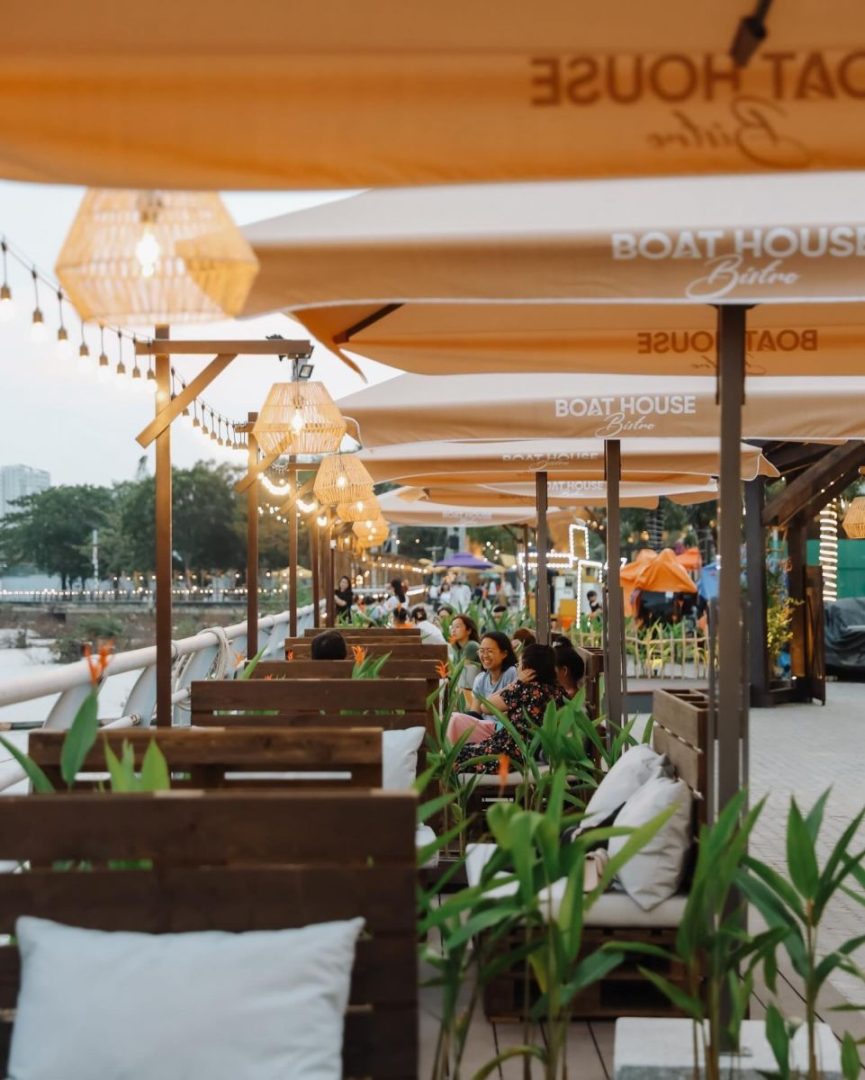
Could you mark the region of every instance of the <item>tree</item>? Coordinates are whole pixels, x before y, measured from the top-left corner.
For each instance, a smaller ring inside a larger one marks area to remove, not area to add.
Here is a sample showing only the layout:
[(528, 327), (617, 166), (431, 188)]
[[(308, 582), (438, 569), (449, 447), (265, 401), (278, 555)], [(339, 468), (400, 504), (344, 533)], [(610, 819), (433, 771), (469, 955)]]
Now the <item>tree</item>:
[(31, 563), (45, 573), (60, 575), (63, 590), (76, 580), (83, 582), (92, 575), (91, 546), (92, 531), (103, 527), (108, 518), (112, 500), (111, 489), (86, 485), (63, 485), (17, 500), (15, 509), (0, 522), (0, 545), (9, 564)]

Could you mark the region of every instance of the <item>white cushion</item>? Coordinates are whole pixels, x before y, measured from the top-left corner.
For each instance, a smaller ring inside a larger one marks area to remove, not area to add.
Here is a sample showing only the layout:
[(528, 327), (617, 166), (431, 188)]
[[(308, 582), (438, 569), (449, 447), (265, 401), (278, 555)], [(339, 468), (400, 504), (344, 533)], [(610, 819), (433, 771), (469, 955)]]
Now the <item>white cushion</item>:
[(340, 1080), (343, 1027), (357, 937), (363, 926), (362, 918), (289, 930), (234, 933), (211, 931), (161, 935), (87, 930), (29, 917), (18, 918), (15, 931), (22, 959), (21, 987), (8, 1069), (9, 1080), (111, 1080), (189, 1080), (200, 1077), (210, 1080)]
[[(416, 836), (415, 841), (418, 852), (422, 849), (436, 840), (436, 833), (429, 825), (421, 824), (416, 827)], [(438, 866), (440, 853), (436, 850), (422, 865), (423, 869), (434, 868)]]
[[(622, 867), (617, 876), (618, 883), (640, 907), (647, 911), (673, 896), (680, 886), (692, 840), (692, 795), (685, 781), (658, 777), (648, 781), (630, 797), (615, 819), (614, 826), (640, 827), (669, 807), (676, 806), (676, 811), (647, 844)], [(611, 858), (624, 846), (628, 837), (610, 838), (608, 848)]]
[(652, 747), (641, 743), (624, 752), (604, 777), (588, 803), (585, 815), (581, 823), (580, 831), (601, 825), (618, 812), (625, 803), (646, 781), (659, 776), (670, 775), (671, 769), (667, 755), (659, 755)]
[[(648, 912), (624, 892), (606, 892), (599, 897), (585, 915), (584, 925), (596, 927), (648, 928), (676, 928), (680, 924), (687, 901), (687, 895), (678, 894), (660, 903)], [(474, 887), (479, 884), (483, 868), (496, 849), (495, 844), (470, 844), (467, 848), (466, 872), (469, 886)], [(552, 918), (557, 918), (566, 887), (566, 879), (561, 879), (540, 894), (542, 911), (547, 911)], [(517, 882), (507, 882), (485, 893), (486, 897), (503, 898), (514, 894), (518, 888)]]
[(382, 733), (382, 789), (387, 790), (406, 790), (412, 787), (417, 777), (417, 766), (418, 752), (424, 740), (425, 729), (419, 726), (401, 730), (387, 730)]

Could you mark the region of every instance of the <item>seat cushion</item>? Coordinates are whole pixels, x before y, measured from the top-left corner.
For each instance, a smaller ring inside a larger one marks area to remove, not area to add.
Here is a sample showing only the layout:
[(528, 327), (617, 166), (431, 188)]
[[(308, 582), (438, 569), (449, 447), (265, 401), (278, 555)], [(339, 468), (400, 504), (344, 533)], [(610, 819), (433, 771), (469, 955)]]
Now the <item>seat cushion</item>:
[(649, 745), (641, 744), (629, 749), (618, 759), (604, 777), (589, 801), (579, 831), (594, 827), (599, 827), (610, 820), (636, 791), (647, 781), (655, 777), (672, 775), (672, 768), (666, 755), (660, 755)]

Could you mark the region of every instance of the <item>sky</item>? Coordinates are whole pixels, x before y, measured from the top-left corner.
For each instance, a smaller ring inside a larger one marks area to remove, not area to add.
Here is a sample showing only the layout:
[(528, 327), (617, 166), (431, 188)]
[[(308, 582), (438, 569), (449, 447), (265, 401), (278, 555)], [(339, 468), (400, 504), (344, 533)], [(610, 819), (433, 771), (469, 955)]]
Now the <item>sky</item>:
[[(49, 332), (46, 344), (33, 344), (30, 334), (34, 290), (28, 274), (10, 261), (9, 278), (15, 304), (15, 319), (0, 325), (0, 465), (21, 463), (49, 471), (53, 484), (104, 483), (133, 478), (143, 452), (134, 437), (153, 416), (153, 396), (135, 390), (131, 379), (113, 377), (103, 384), (95, 379), (95, 358), (86, 374), (79, 370), (77, 329), (69, 334), (75, 345), (73, 358), (61, 360), (56, 351), (57, 299), (43, 291), (39, 299)], [(82, 188), (0, 182), (0, 233), (54, 280), (54, 264), (84, 192)], [(204, 400), (229, 418), (240, 419), (260, 406), (273, 382), (288, 379), (287, 365), (272, 357), (240, 357), (205, 391)], [(239, 225), (344, 197), (338, 193), (224, 193), (225, 204)], [(288, 337), (307, 337), (302, 329), (280, 314), (262, 318), (187, 326), (171, 331), (178, 338), (261, 338), (279, 332)], [(245, 466), (245, 453), (226, 450), (203, 438), (181, 419), (172, 428), (172, 457), (175, 464), (185, 468), (200, 460), (225, 461)], [(362, 388), (363, 382), (336, 357), (317, 344), (314, 355), (314, 378), (322, 380), (334, 399)], [(370, 384), (392, 377), (396, 371), (369, 361), (361, 362)], [(211, 359), (190, 357), (174, 360), (188, 380)], [(98, 354), (98, 335), (91, 327), (88, 340), (94, 359)], [(117, 360), (114, 341), (107, 350), (113, 366)], [(147, 452), (152, 472), (152, 448)]]

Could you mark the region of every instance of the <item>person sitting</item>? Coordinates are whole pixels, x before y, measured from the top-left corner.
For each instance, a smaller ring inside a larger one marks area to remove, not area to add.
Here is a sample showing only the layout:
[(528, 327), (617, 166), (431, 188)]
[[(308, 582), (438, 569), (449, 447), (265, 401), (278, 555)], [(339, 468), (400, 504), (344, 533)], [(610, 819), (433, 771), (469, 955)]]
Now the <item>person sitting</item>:
[(564, 697), (570, 700), (574, 698), (581, 688), (585, 673), (585, 663), (577, 651), (569, 646), (560, 646), (555, 649), (555, 663), (557, 679)]
[(412, 619), (414, 623), (420, 631), (422, 644), (435, 645), (443, 645), (447, 643), (439, 627), (429, 620), (425, 606), (418, 605), (411, 612)]
[(555, 648), (573, 648), (573, 644), (567, 636), (559, 632), (553, 632), (550, 636), (550, 644)]
[(526, 627), (521, 627), (514, 632), (511, 639), (513, 647), (518, 654), (522, 648), (528, 645), (532, 645), (536, 643), (536, 637), (533, 631)]
[(409, 630), (413, 628), (411, 623), (408, 610), (401, 606), (394, 609), (391, 616), (392, 624), (393, 628), (399, 630)]
[(339, 584), (334, 596), (335, 604), (338, 615), (350, 618), (352, 613), (352, 606), (354, 597), (350, 578), (344, 574), (339, 580)]
[(595, 618), (600, 618), (604, 612), (595, 590), (589, 590), (586, 594), (586, 600), (588, 604), (590, 617)]
[[(516, 680), (487, 700), (489, 706), (503, 713), (522, 739), (528, 742), (532, 737), (533, 729), (541, 723), (548, 703), (552, 701), (558, 706), (562, 703), (562, 693), (557, 681), (554, 650), (549, 646), (533, 644), (525, 646), (520, 657)], [(482, 773), (496, 773), (499, 769), (498, 757), (505, 755), (520, 768), (520, 751), (508, 729), (502, 725), (489, 735), (484, 736), (484, 728), (474, 727), (468, 740), (457, 756), (457, 768), (463, 771)], [(494, 759), (487, 761), (477, 761), (473, 759), (492, 755)]]
[(478, 654), (479, 644), (479, 636), (477, 627), (473, 619), (461, 613), (452, 618), (449, 629), (451, 662), (455, 666), (462, 663), (463, 667), (458, 683), (458, 689), (470, 690), (476, 676), (480, 670), (480, 663)]
[(310, 653), (312, 660), (344, 660), (347, 656), (347, 647), (345, 639), (339, 631), (333, 630), (326, 630), (312, 638)]
[(448, 726), (448, 738), (454, 743), (465, 730), (473, 731), (469, 741), (478, 741), (495, 733), (497, 722), (495, 715), (483, 711), (483, 703), (512, 684), (517, 679), (517, 660), (511, 643), (505, 634), (493, 631), (485, 634), (480, 642), (479, 657), (483, 669), (474, 680), (468, 702), (469, 709), (465, 712), (454, 712)]

